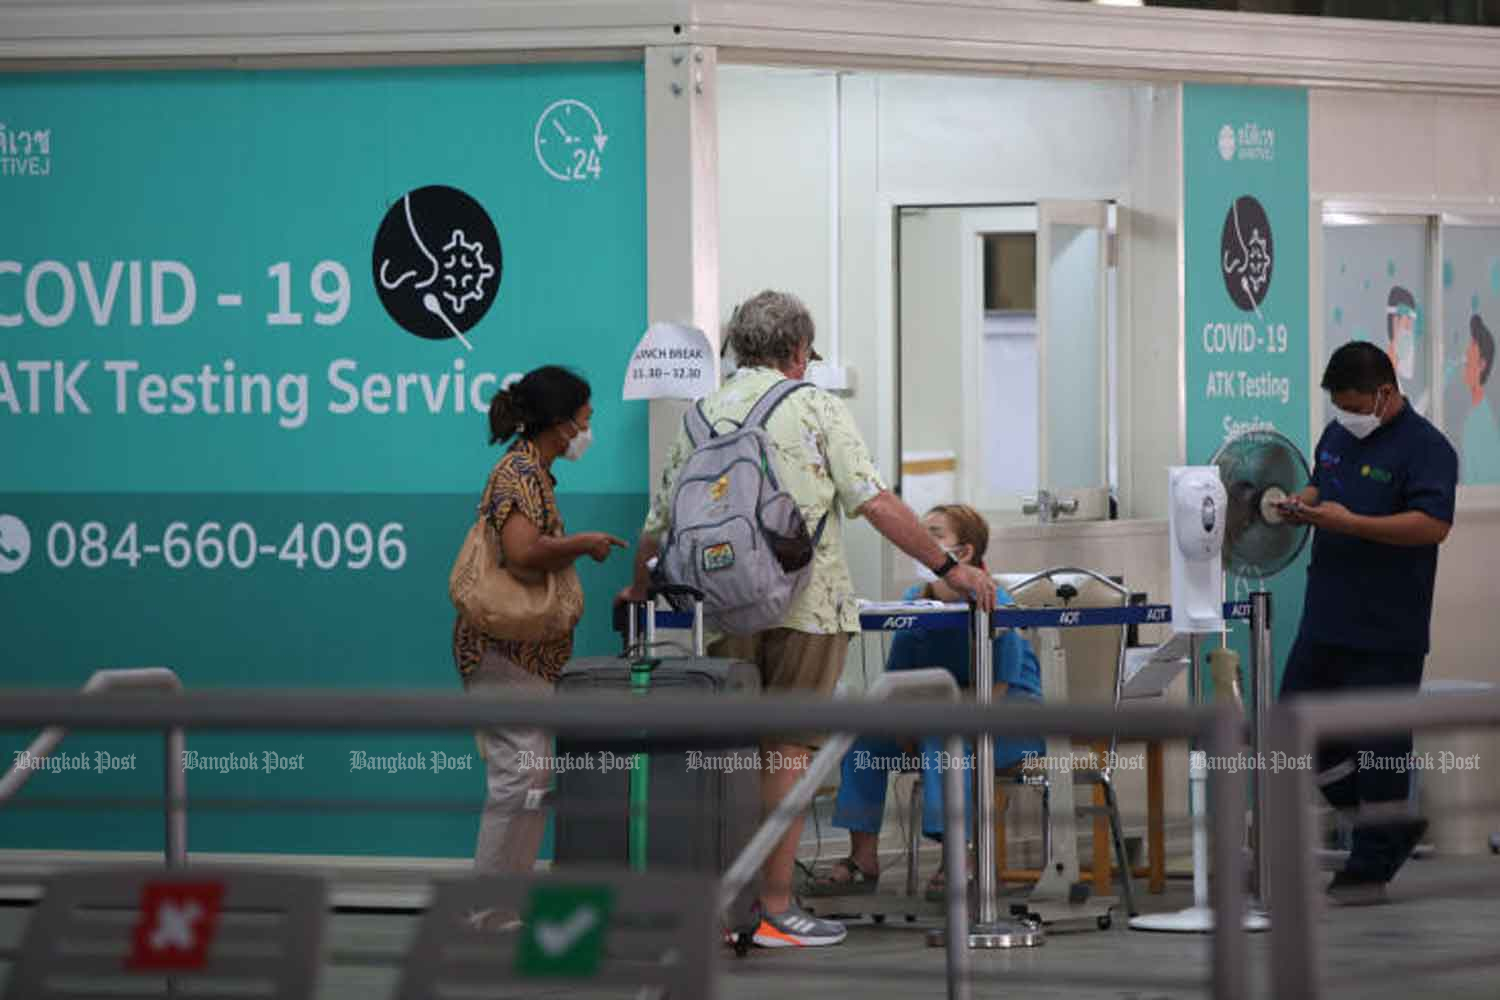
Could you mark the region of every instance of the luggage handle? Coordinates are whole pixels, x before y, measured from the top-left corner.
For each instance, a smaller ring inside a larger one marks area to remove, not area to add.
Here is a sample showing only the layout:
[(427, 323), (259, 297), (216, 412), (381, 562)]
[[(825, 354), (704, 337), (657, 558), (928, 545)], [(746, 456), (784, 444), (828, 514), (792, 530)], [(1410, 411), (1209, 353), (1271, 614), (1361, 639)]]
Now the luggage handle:
[(686, 657), (697, 655), (684, 644), (675, 640), (659, 640), (652, 642), (641, 640), (627, 646), (622, 655), (624, 658), (637, 660), (633, 668), (644, 666), (648, 669), (654, 668), (655, 664), (650, 659), (662, 651)]
[(669, 599), (676, 597), (684, 597), (696, 604), (700, 605), (705, 601), (705, 596), (702, 591), (689, 585), (668, 583), (657, 583), (648, 588), (647, 599), (649, 601), (657, 597), (665, 597)]
[[(616, 608), (615, 628), (625, 634), (625, 656), (630, 656), (640, 650), (649, 650), (662, 645), (671, 645), (681, 650), (680, 644), (658, 641), (656, 637), (655, 602), (656, 597), (685, 597), (691, 600), (693, 608), (692, 645), (689, 655), (701, 657), (705, 655), (703, 593), (692, 586), (676, 584), (659, 584), (648, 589), (646, 601), (642, 604), (621, 605)], [(644, 638), (638, 634), (638, 617), (637, 608), (645, 607), (645, 627)], [(622, 613), (625, 621), (619, 621)]]

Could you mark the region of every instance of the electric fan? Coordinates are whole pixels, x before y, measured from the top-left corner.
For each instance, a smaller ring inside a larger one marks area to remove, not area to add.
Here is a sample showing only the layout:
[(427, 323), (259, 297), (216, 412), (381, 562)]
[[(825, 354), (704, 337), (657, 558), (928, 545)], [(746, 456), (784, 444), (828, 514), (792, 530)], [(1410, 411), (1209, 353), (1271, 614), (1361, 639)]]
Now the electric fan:
[(1285, 522), (1275, 504), (1299, 493), (1309, 481), (1309, 469), (1299, 450), (1287, 437), (1275, 431), (1255, 430), (1234, 437), (1220, 448), (1211, 461), (1217, 468), (1227, 496), (1222, 562), (1226, 571), (1241, 577), (1265, 579), (1283, 570), (1295, 560), (1306, 543), (1309, 533), (1308, 525)]

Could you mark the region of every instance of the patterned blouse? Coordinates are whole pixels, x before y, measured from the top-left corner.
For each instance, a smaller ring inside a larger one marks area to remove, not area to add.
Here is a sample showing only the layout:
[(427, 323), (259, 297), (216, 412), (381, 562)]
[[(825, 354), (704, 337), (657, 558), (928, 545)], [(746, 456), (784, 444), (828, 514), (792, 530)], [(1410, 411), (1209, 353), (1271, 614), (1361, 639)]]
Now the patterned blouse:
[[(513, 511), (533, 523), (543, 535), (562, 536), (564, 530), (554, 491), (555, 479), (544, 466), (539, 452), (533, 443), (524, 439), (517, 441), (494, 467), (487, 484), (486, 493), (492, 500), (488, 518), (491, 528), (498, 534)], [(453, 656), (460, 674), (466, 676), (473, 672), (489, 649), (549, 681), (556, 681), (572, 652), (573, 640), (571, 635), (561, 639), (541, 642), (497, 639), (487, 635), (458, 615), (453, 629)]]
[[(851, 516), (886, 487), (845, 403), (819, 387), (794, 392), (773, 414), (767, 428), (780, 483), (798, 502), (810, 531), (815, 529), (826, 512), (830, 516), (815, 552), (811, 580), (790, 606), (781, 626), (817, 635), (859, 631), (858, 610), (845, 553), (841, 513)], [(711, 422), (744, 419), (762, 395), (785, 376), (769, 368), (740, 368), (720, 389), (703, 400), (704, 412)], [(684, 428), (670, 448), (644, 531), (660, 536), (670, 527), (671, 505), (678, 476), (692, 449)]]

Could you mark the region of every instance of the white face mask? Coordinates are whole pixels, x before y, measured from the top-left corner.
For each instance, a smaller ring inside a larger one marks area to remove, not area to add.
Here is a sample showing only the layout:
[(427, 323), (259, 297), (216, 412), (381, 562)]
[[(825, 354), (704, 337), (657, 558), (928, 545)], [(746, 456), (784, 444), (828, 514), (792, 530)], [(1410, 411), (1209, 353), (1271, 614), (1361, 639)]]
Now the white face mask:
[(1364, 439), (1376, 430), (1381, 424), (1380, 412), (1383, 405), (1383, 399), (1377, 399), (1375, 411), (1369, 414), (1353, 414), (1334, 406), (1334, 419), (1357, 439)]
[[(921, 560), (913, 559), (913, 563), (916, 574), (919, 579), (928, 583), (936, 582), (939, 578), (934, 570), (924, 564)], [(944, 554), (957, 560), (958, 558), (954, 550), (943, 548)]]
[[(590, 427), (580, 431), (569, 441), (563, 457), (572, 461), (578, 461), (583, 457), (593, 441), (592, 428)], [(574, 424), (575, 430), (578, 425)]]

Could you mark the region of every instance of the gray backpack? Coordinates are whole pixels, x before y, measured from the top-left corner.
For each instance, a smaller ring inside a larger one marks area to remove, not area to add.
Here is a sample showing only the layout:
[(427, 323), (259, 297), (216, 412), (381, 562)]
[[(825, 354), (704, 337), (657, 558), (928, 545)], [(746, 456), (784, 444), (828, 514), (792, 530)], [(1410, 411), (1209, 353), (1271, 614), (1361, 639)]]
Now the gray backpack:
[(766, 392), (746, 416), (731, 432), (720, 434), (703, 413), (701, 400), (685, 416), (685, 430), (694, 449), (682, 468), (672, 501), (671, 526), (663, 545), (656, 570), (658, 582), (690, 586), (704, 594), (704, 619), (718, 630), (731, 634), (749, 634), (777, 626), (810, 576), (813, 555), (827, 521), (827, 512), (811, 534), (795, 500), (778, 486), (765, 424), (783, 400), (809, 383), (783, 379)]

